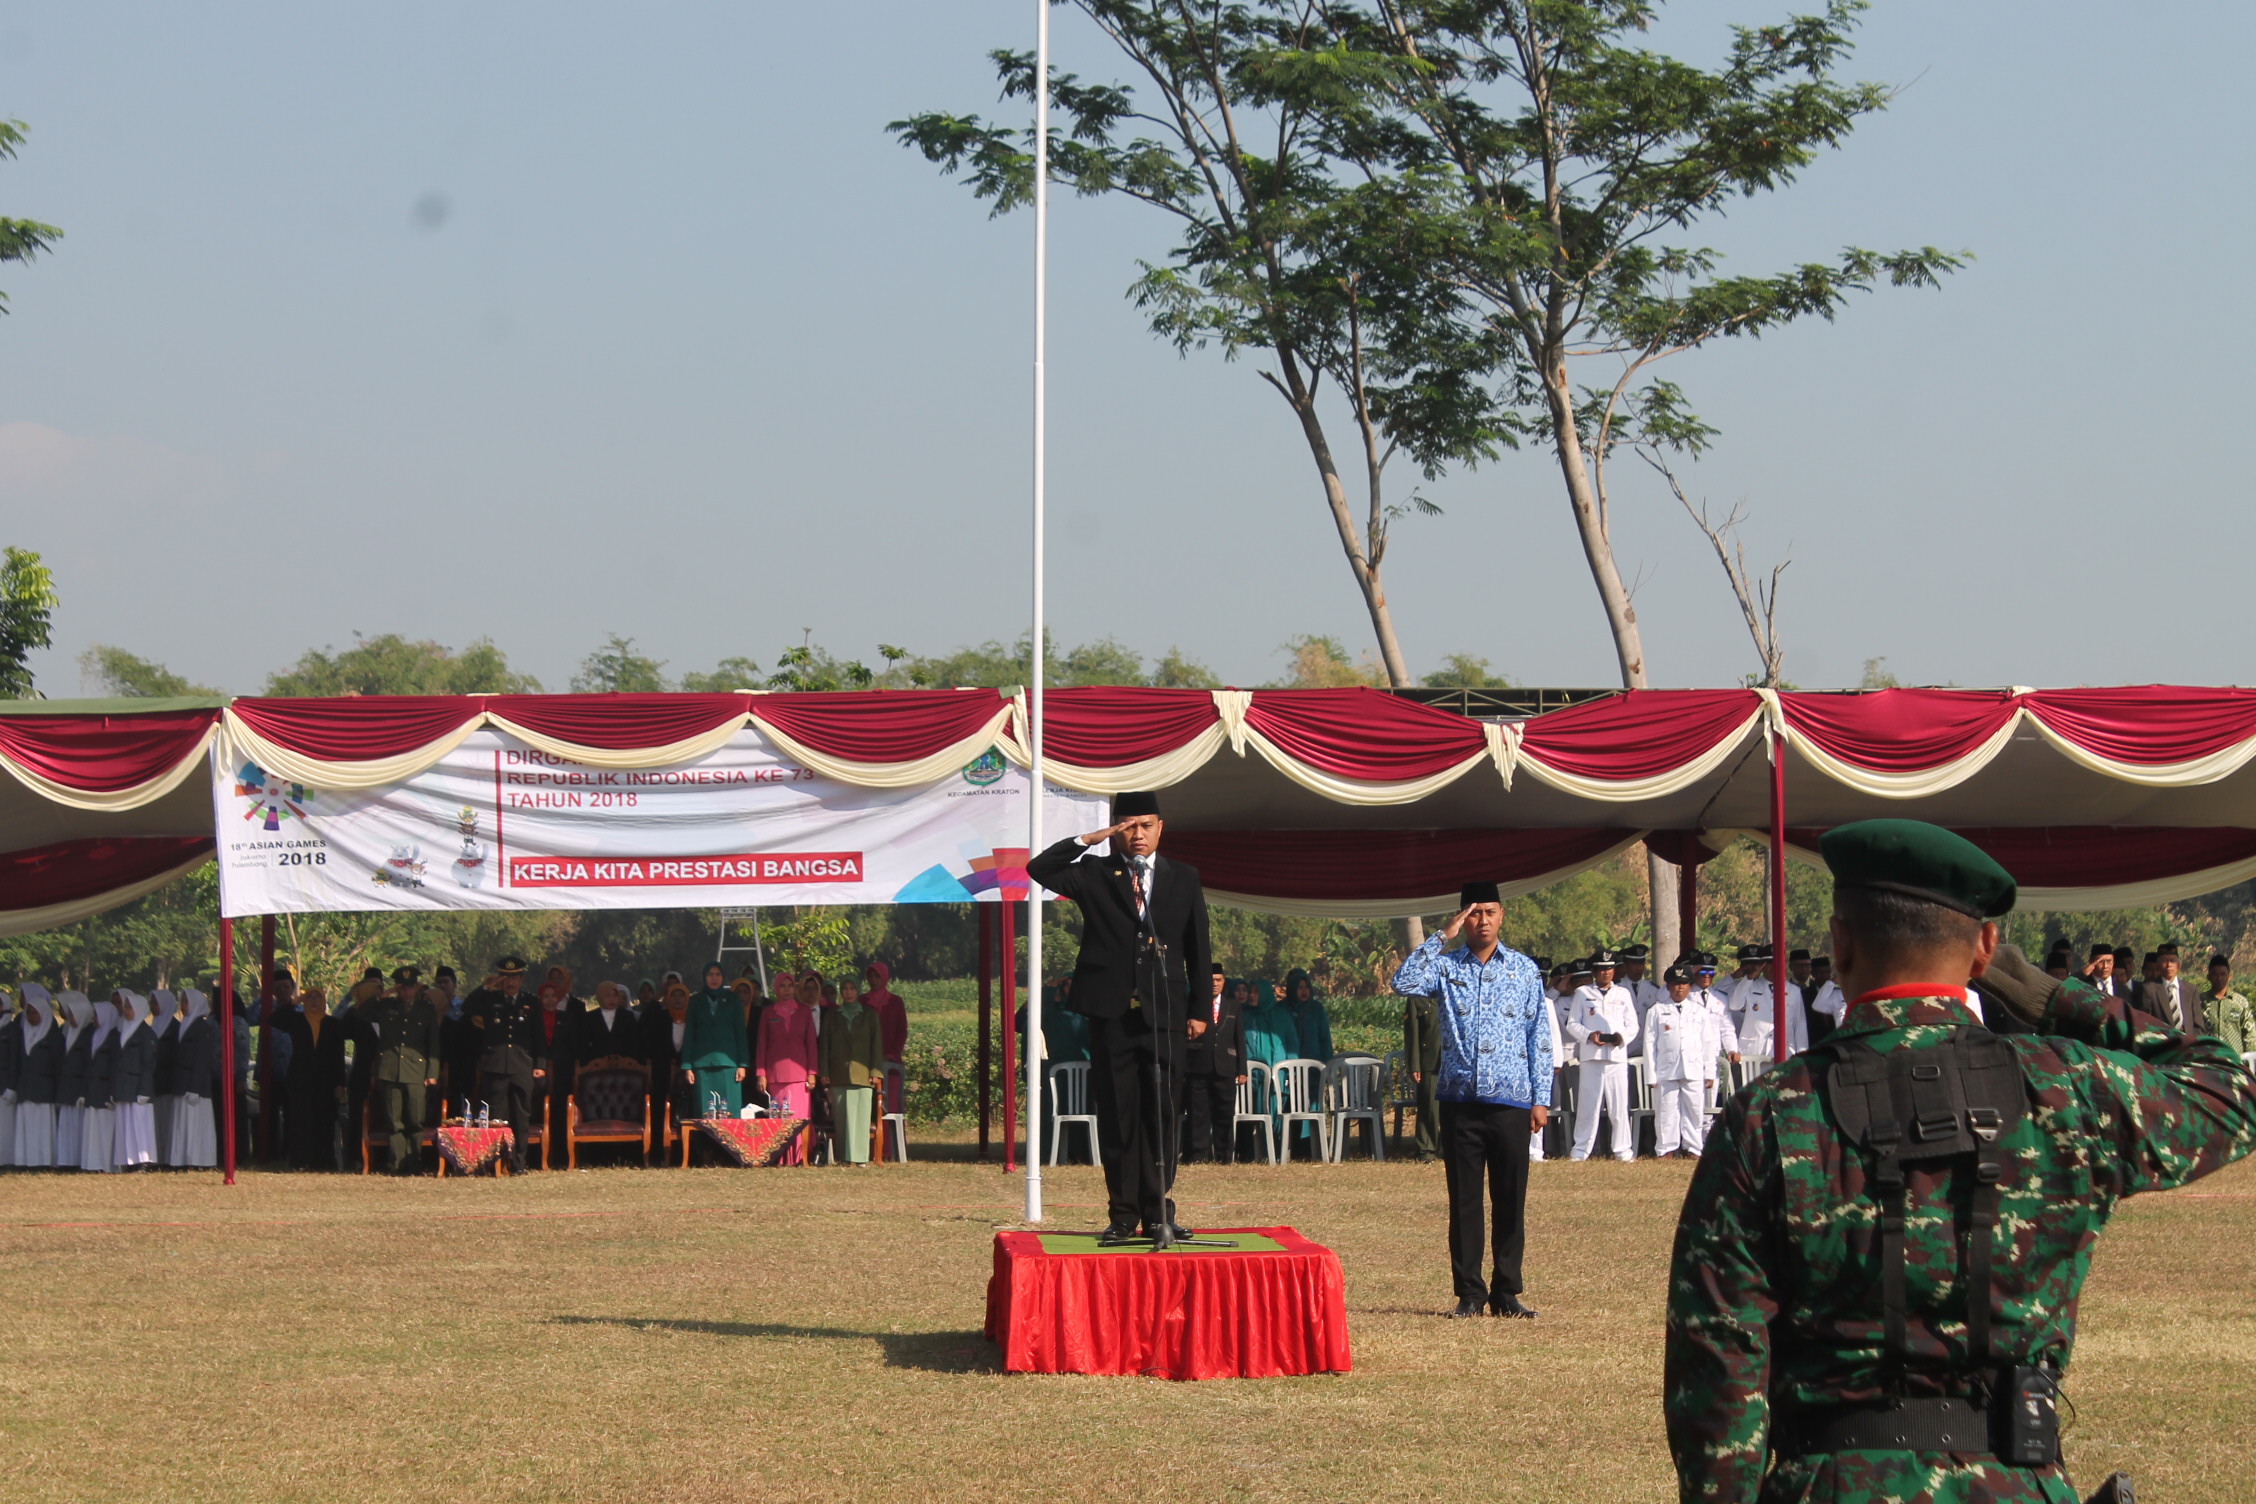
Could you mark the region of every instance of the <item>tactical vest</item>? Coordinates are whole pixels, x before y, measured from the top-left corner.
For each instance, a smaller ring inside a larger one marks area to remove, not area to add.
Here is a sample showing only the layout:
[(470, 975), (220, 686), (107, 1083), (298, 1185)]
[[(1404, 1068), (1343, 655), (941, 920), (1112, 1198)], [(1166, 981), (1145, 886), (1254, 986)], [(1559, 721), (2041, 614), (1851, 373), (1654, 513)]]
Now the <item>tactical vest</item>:
[(1871, 1155), (1871, 1183), (1880, 1205), (1881, 1276), (1885, 1326), (1885, 1366), (1890, 1392), (1900, 1395), (1907, 1358), (1904, 1242), (1907, 1166), (1970, 1159), (1975, 1179), (1970, 1235), (1963, 1258), (1971, 1371), (1981, 1375), (1999, 1366), (1992, 1342), (1992, 1242), (1999, 1215), (2006, 1164), (2004, 1141), (2026, 1113), (2024, 1078), (2018, 1055), (2006, 1042), (1980, 1027), (1960, 1026), (1940, 1046), (1879, 1052), (1860, 1040), (1832, 1041), (1815, 1053), (1832, 1055), (1825, 1095), (1843, 1135)]

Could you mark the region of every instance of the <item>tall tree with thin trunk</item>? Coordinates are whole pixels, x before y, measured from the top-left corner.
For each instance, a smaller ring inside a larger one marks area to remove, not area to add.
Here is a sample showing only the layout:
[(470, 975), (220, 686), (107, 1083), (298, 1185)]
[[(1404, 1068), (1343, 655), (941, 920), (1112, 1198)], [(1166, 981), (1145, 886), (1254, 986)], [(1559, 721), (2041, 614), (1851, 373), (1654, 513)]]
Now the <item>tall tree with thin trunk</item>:
[[(1409, 67), (1388, 76), (1402, 131), (1392, 151), (1398, 171), (1445, 175), (1455, 192), (1448, 230), (1427, 229), (1445, 276), (1477, 311), (1468, 340), (1486, 338), (1498, 361), (1491, 372), (1520, 432), (1550, 448), (1606, 622), (1624, 689), (1646, 688), (1650, 673), (1631, 590), (1615, 553), (1607, 461), (1621, 445), (1697, 453), (1716, 436), (1687, 406), (1682, 388), (1657, 374), (1660, 363), (1727, 338), (1753, 338), (1810, 317), (1831, 321), (1853, 295), (1879, 286), (1932, 287), (1964, 259), (1929, 247), (1885, 253), (1855, 247), (1772, 274), (1725, 275), (1719, 254), (1689, 237), (1742, 200), (1779, 191), (1892, 98), (1886, 86), (1839, 80), (1863, 0), (1832, 0), (1822, 13), (1732, 29), (1720, 64), (1706, 68), (1637, 44), (1660, 10), (1656, 0), (1379, 0), (1339, 16), (1343, 41), (1367, 50), (1391, 45)], [(1656, 939), (1674, 932), (1676, 869), (1655, 856), (1648, 861)]]
[[(1130, 292), (1157, 334), (1184, 352), (1216, 346), (1226, 358), (1255, 355), (1258, 373), (1283, 401), (1314, 465), (1322, 503), (1368, 614), (1388, 683), (1414, 685), (1383, 578), (1392, 524), (1410, 510), (1435, 510), (1418, 496), (1389, 500), (1387, 467), (1403, 455), (1430, 478), (1452, 463), (1480, 460), (1508, 439), (1495, 395), (1477, 376), (1492, 357), (1459, 291), (1423, 276), (1432, 256), (1415, 241), (1431, 218), (1401, 212), (1416, 186), (1380, 168), (1369, 152), (1371, 128), (1415, 68), (1381, 35), (1374, 46), (1347, 45), (1333, 24), (1332, 7), (1310, 0), (1223, 4), (1165, 0), (1073, 0), (1129, 66), (1133, 85), (1089, 85), (1062, 74), (1051, 85), (1066, 128), (1050, 147), (1053, 177), (1084, 195), (1121, 194), (1169, 216), (1181, 239), (1162, 263), (1145, 263)], [(1031, 202), (1030, 132), (968, 115), (925, 113), (891, 123), (892, 134), (966, 182), (999, 213)], [(1026, 52), (994, 52), (1005, 98), (1032, 98), (1034, 61)]]

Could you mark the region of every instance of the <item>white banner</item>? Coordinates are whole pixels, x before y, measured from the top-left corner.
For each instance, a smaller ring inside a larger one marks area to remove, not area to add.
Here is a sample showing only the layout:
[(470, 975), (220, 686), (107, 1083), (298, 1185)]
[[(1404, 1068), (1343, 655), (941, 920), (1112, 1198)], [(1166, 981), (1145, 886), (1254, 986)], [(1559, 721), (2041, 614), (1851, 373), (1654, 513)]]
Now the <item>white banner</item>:
[[(992, 750), (941, 783), (915, 789), (871, 789), (829, 780), (784, 758), (751, 728), (699, 762), (651, 769), (599, 769), (548, 754), (490, 727), (474, 733), (433, 767), (405, 782), (373, 790), (339, 792), (288, 783), (241, 759), (221, 738), (212, 755), (222, 912), (228, 916), (323, 911), (734, 907), (752, 905), (994, 901), (1025, 897), (1028, 775)], [(1050, 840), (1106, 823), (1107, 800), (1051, 788), (1044, 814)]]

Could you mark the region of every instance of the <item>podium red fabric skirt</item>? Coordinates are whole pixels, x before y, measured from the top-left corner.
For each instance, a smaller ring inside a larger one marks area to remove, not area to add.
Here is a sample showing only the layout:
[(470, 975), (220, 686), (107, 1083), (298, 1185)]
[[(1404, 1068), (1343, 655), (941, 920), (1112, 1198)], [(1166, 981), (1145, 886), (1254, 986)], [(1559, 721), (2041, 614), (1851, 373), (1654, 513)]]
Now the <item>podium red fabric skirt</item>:
[(1173, 1379), (1267, 1377), (1350, 1371), (1343, 1275), (1336, 1254), (1287, 1228), (1256, 1228), (1201, 1233), (1239, 1245), (1231, 1250), (1095, 1252), (1093, 1235), (998, 1232), (987, 1304), (986, 1335), (1002, 1348), (1006, 1371), (1158, 1376)]

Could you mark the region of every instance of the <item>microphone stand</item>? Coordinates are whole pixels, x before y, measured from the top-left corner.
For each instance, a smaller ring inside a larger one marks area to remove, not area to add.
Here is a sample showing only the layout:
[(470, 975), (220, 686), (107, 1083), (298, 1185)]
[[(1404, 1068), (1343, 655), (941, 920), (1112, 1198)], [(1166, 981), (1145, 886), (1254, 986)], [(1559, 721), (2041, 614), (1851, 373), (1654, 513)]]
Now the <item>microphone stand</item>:
[(1166, 958), (1168, 947), (1149, 933), (1143, 935), (1138, 965), (1152, 968), (1146, 989), (1152, 1010), (1154, 1061), (1153, 1125), (1160, 1166), (1162, 1218), (1151, 1240), (1150, 1252), (1161, 1252), (1173, 1247), (1231, 1249), (1236, 1244), (1221, 1240), (1176, 1237), (1172, 1195), (1177, 1167), (1177, 1153), (1180, 1125), (1176, 1116), (1165, 1111), (1172, 1094), (1168, 1087), (1174, 1040), (1168, 1033), (1160, 1003), (1167, 989)]

